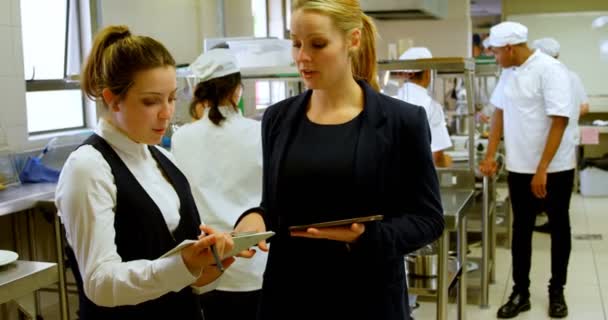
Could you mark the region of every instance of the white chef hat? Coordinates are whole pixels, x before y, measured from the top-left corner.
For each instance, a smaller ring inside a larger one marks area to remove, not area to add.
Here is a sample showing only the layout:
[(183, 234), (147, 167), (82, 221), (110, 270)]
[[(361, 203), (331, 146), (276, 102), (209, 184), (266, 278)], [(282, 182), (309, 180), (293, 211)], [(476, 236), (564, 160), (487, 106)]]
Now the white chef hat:
[(503, 47), (507, 45), (514, 45), (527, 42), (528, 30), (525, 26), (519, 23), (507, 21), (508, 22), (503, 22), (493, 26), (490, 30), (489, 42), (487, 43), (492, 47)]
[(491, 38), (487, 37), (483, 40), (482, 44), (484, 48), (489, 48), (490, 46), (490, 41), (489, 39)]
[(535, 40), (533, 43), (533, 47), (537, 49), (538, 49), (544, 53), (553, 57), (554, 57), (558, 56), (560, 48), (560, 45), (558, 41), (553, 38), (547, 37), (548, 38), (543, 38)]
[[(412, 47), (405, 51), (399, 58), (399, 60), (411, 60), (424, 59), (428, 59), (432, 58), (432, 55), (429, 49), (425, 47)], [(417, 69), (413, 70), (402, 70), (400, 71), (407, 72), (419, 72), (423, 70)]]
[(202, 82), (221, 77), (234, 73), (240, 72), (236, 58), (229, 49), (219, 48), (214, 48), (200, 55), (190, 66), (190, 72), (191, 76)]

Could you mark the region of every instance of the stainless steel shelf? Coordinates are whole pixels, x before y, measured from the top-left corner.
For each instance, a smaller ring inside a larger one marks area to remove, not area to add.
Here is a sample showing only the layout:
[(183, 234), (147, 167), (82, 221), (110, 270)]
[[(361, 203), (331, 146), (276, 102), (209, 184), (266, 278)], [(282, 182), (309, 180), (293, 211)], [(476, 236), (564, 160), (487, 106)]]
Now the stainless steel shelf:
[(436, 70), (440, 73), (461, 73), (475, 70), (475, 62), (472, 58), (454, 57), (443, 57), (441, 58), (422, 59), (412, 60), (384, 60), (378, 62), (378, 70), (381, 71), (399, 70), (418, 69), (431, 69)]
[[(466, 258), (470, 262), (476, 263), (479, 267), (475, 270), (468, 272), (467, 283), (467, 287), (470, 289), (478, 289), (482, 287), (482, 267), (481, 269), (482, 261), (482, 257), (472, 257), (470, 256)], [(495, 265), (495, 264), (491, 262), (488, 267), (491, 274), (493, 270)]]
[(450, 231), (454, 231), (456, 230), (460, 219), (466, 210), (472, 199), (474, 194), (474, 190), (448, 189), (441, 189), (441, 197), (444, 213), (444, 217), (446, 224), (446, 230)]
[(23, 297), (30, 293), (42, 288), (58, 282), (58, 268), (56, 263), (52, 263), (28, 261), (23, 261), (19, 260), (14, 263), (0, 267), (0, 304)]
[[(412, 275), (408, 275), (408, 293), (423, 296), (437, 296), (438, 278), (436, 277), (423, 277)], [(448, 274), (447, 279), (448, 288), (451, 288), (455, 283), (457, 281), (460, 270), (461, 269), (457, 260), (450, 258), (448, 261)]]

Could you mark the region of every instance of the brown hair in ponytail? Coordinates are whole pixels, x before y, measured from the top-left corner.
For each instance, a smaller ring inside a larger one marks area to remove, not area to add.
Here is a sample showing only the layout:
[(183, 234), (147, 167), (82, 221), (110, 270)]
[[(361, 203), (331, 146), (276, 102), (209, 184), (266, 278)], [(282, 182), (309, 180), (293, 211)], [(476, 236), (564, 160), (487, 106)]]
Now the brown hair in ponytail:
[(329, 16), (338, 28), (345, 34), (357, 28), (361, 29), (361, 45), (358, 51), (353, 54), (351, 64), (353, 75), (356, 79), (362, 79), (367, 81), (376, 91), (380, 90), (377, 78), (376, 49), (376, 35), (377, 31), (372, 19), (363, 13), (358, 0), (295, 0), (292, 6), (292, 11), (301, 10), (311, 10)]
[(237, 106), (235, 101), (232, 98), (235, 92), (241, 84), (241, 72), (236, 72), (222, 77), (216, 78), (198, 83), (195, 89), (193, 98), (190, 104), (189, 113), (193, 119), (199, 119), (196, 108), (199, 103), (207, 103), (206, 107), (210, 108), (208, 114), (209, 120), (218, 126), (225, 120), (224, 115), (220, 112), (219, 107), (221, 102), (228, 100), (236, 112)]
[(102, 91), (107, 87), (114, 95), (124, 96), (132, 85), (135, 73), (140, 71), (169, 66), (175, 67), (175, 61), (166, 48), (159, 42), (149, 37), (132, 35), (127, 26), (108, 26), (100, 31), (95, 37), (91, 51), (85, 63), (81, 77), (81, 86), (84, 93), (93, 100), (99, 100), (102, 96)]

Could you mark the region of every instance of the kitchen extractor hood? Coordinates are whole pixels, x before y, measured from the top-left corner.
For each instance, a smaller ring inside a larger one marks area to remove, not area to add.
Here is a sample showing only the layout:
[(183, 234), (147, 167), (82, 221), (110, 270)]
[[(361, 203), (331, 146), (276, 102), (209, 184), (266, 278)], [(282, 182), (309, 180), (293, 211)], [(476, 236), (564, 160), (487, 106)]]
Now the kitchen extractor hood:
[(363, 11), (367, 14), (377, 19), (442, 19), (446, 17), (448, 9), (448, 0), (360, 0), (360, 4)]

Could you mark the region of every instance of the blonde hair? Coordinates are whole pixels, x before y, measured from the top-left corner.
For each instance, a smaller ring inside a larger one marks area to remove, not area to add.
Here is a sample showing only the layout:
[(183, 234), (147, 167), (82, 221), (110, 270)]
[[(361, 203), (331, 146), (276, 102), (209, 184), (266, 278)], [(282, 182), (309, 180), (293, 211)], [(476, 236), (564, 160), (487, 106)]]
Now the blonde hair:
[(132, 85), (134, 76), (136, 72), (160, 67), (171, 66), (175, 67), (175, 61), (166, 48), (159, 42), (149, 37), (132, 35), (127, 26), (108, 26), (100, 31), (95, 37), (91, 51), (85, 63), (81, 77), (81, 86), (84, 93), (93, 100), (97, 100), (102, 97), (103, 89), (108, 88), (113, 94), (123, 97)]
[(361, 29), (361, 46), (358, 51), (353, 54), (351, 64), (353, 75), (356, 79), (361, 79), (365, 80), (378, 92), (380, 88), (377, 80), (376, 49), (376, 37), (377, 31), (373, 21), (370, 17), (363, 13), (358, 0), (295, 0), (292, 6), (292, 11), (296, 11), (300, 9), (314, 11), (329, 16), (337, 27), (345, 34), (357, 28)]

